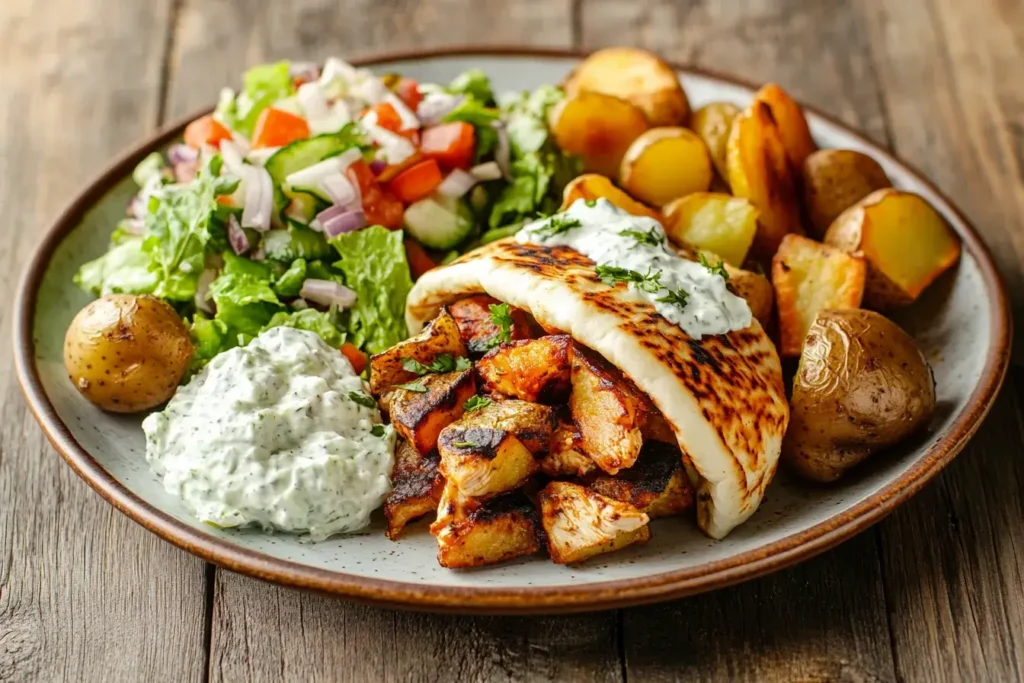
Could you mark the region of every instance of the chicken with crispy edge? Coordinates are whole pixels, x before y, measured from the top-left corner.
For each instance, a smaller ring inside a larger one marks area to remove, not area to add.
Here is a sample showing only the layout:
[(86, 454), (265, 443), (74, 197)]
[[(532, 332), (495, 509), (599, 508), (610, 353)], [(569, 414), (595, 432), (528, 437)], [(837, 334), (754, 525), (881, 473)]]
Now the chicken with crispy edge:
[(370, 391), (375, 396), (380, 396), (393, 386), (415, 380), (418, 374), (406, 367), (410, 360), (426, 365), (436, 361), (441, 355), (447, 355), (454, 359), (467, 357), (467, 349), (460, 336), (458, 325), (445, 308), (438, 315), (421, 333), (371, 357), (370, 362)]
[(584, 483), (592, 490), (609, 498), (630, 504), (654, 518), (683, 514), (694, 507), (694, 491), (682, 467), (680, 450), (677, 445), (654, 441), (646, 441), (634, 466), (620, 471), (617, 475), (612, 476), (599, 472), (585, 478)]
[(565, 403), (568, 397), (570, 388), (570, 358), (571, 338), (567, 335), (554, 335), (502, 344), (485, 354), (476, 364), (483, 391), (522, 400), (553, 405)]
[(548, 550), (552, 561), (558, 564), (571, 564), (581, 562), (597, 555), (615, 551), (636, 543), (645, 543), (650, 539), (649, 516), (632, 505), (603, 496), (581, 485), (556, 481), (548, 484), (538, 495), (541, 513), (541, 522), (545, 532)]
[[(448, 309), (457, 324), (462, 341), (472, 354), (483, 354), (495, 347), (501, 339), (503, 329), (494, 321), (491, 307), (501, 305), (499, 301), (485, 294), (468, 296), (449, 305)], [(506, 341), (525, 340), (540, 334), (540, 329), (528, 314), (521, 309), (508, 306), (511, 323)]]
[(445, 484), (444, 478), (438, 470), (440, 458), (436, 451), (422, 455), (407, 441), (399, 440), (396, 450), (394, 470), (392, 476), (392, 489), (384, 503), (384, 512), (388, 526), (386, 533), (389, 539), (396, 540), (407, 524), (437, 510)]
[(425, 454), (435, 449), (440, 431), (463, 416), (465, 402), (476, 393), (475, 377), (472, 368), (461, 371), (439, 374), (428, 374), (417, 380), (415, 390), (396, 387), (388, 391), (380, 400), (381, 408), (388, 416), (399, 435), (411, 443), (419, 453)]
[(553, 433), (548, 452), (540, 457), (539, 464), (541, 473), (553, 479), (572, 477), (583, 477), (599, 470), (596, 464), (582, 449), (579, 444), (581, 439), (579, 431), (575, 424), (568, 420), (559, 418), (558, 424)]

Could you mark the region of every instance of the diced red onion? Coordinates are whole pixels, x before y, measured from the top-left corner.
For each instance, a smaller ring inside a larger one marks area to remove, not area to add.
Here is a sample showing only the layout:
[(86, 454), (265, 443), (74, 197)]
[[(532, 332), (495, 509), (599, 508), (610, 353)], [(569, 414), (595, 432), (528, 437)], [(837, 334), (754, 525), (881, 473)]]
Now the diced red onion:
[(262, 232), (269, 230), (270, 228), (274, 197), (272, 180), (268, 172), (262, 167), (248, 165), (244, 166), (245, 202), (241, 219), (242, 227), (252, 228)]
[(354, 291), (338, 283), (328, 280), (307, 278), (303, 283), (299, 296), (308, 301), (325, 306), (336, 306), (341, 309), (349, 308), (355, 303), (357, 296)]
[(215, 312), (210, 303), (208, 292), (210, 285), (217, 276), (217, 272), (215, 269), (207, 268), (202, 273), (198, 279), (197, 284), (197, 290), (193, 300), (198, 309), (211, 314)]
[(228, 239), (233, 251), (237, 255), (242, 255), (250, 249), (250, 245), (248, 237), (238, 222), (234, 214), (230, 214), (228, 221), (227, 230)]
[(463, 101), (464, 97), (442, 92), (430, 92), (418, 103), (416, 114), (423, 125), (434, 125), (440, 123), (444, 117), (457, 107)]
[(489, 161), (475, 166), (469, 171), (478, 181), (488, 181), (501, 179), (503, 175), (500, 167), (496, 161)]
[(458, 199), (462, 197), (472, 189), (478, 181), (476, 177), (460, 169), (453, 169), (437, 188), (438, 193), (449, 198)]
[(373, 172), (375, 176), (380, 175), (387, 167), (387, 162), (382, 159), (374, 159), (369, 165), (371, 171)]
[(198, 161), (198, 151), (190, 146), (179, 143), (171, 145), (168, 149), (167, 154), (168, 161), (171, 165), (175, 165), (179, 163), (193, 163)]
[(182, 184), (190, 182), (194, 179), (198, 171), (198, 162), (181, 162), (173, 166), (173, 170), (175, 181)]
[(366, 223), (366, 217), (364, 212), (361, 210), (349, 210), (321, 222), (322, 228), (324, 233), (328, 238), (335, 237), (341, 234), (353, 232), (365, 227)]
[(351, 205), (357, 198), (356, 190), (343, 172), (323, 178), (320, 183), (320, 186), (335, 205)]
[(511, 177), (510, 171), (511, 155), (510, 145), (506, 129), (502, 122), (497, 121), (491, 124), (496, 129), (498, 136), (495, 154), (495, 159), (504, 177), (508, 178)]

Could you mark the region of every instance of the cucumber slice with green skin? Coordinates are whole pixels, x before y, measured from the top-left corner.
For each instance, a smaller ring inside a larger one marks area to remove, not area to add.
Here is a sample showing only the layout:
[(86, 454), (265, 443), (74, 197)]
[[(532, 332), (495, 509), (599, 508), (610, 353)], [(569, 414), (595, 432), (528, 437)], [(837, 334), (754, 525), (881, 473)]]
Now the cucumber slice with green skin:
[(288, 201), (289, 203), (284, 209), (281, 214), (288, 224), (299, 224), (304, 227), (309, 225), (313, 220), (323, 205), (317, 198), (306, 193), (297, 192), (292, 194)]
[(327, 134), (296, 141), (280, 149), (267, 160), (264, 167), (270, 175), (274, 185), (276, 209), (281, 212), (288, 204), (288, 198), (284, 192), (283, 187), (287, 176), (313, 165), (327, 158), (333, 157), (358, 144), (358, 140), (347, 129), (337, 133)]
[(439, 250), (450, 250), (468, 237), (474, 228), (472, 213), (464, 202), (435, 195), (416, 202), (406, 208), (404, 215), (405, 226), (411, 235), (425, 246)]
[(289, 263), (300, 258), (308, 260), (333, 258), (334, 252), (332, 248), (321, 233), (312, 230), (292, 223), (286, 230), (273, 230), (263, 233), (262, 247), (268, 260)]

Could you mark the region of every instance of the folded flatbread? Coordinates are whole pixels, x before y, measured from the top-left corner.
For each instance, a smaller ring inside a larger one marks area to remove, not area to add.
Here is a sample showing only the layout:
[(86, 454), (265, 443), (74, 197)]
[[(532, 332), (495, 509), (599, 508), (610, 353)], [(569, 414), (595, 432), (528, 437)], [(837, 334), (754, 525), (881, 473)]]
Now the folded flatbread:
[(789, 414), (778, 356), (774, 346), (756, 319), (749, 328), (695, 340), (659, 314), (652, 305), (627, 294), (626, 285), (608, 286), (596, 276), (593, 261), (568, 247), (522, 244), (510, 239), (491, 243), (447, 265), (427, 272), (416, 282), (407, 300), (406, 318), (411, 333), (417, 333), (443, 306), (472, 294), (483, 293), (530, 312), (545, 329), (562, 331), (606, 358), (647, 394), (674, 429), (688, 473), (697, 489), (698, 525), (712, 538), (722, 538), (759, 508), (765, 489), (774, 475)]

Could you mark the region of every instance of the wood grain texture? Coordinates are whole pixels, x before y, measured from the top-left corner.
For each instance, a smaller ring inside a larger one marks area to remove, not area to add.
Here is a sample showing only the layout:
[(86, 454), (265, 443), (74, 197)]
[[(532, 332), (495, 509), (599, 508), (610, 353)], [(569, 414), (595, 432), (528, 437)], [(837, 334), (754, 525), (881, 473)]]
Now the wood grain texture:
[[(201, 680), (203, 676), (203, 564), (151, 535), (109, 506), (67, 467), (46, 441), (26, 408), (10, 364), (11, 310), (0, 306), (0, 412), (0, 681), (82, 681)], [(4, 209), (0, 232), (0, 292), (13, 293), (23, 264), (45, 228), (88, 177), (101, 169), (111, 157), (155, 127), (168, 2), (127, 3), (8, 0), (0, 4), (0, 206)]]

